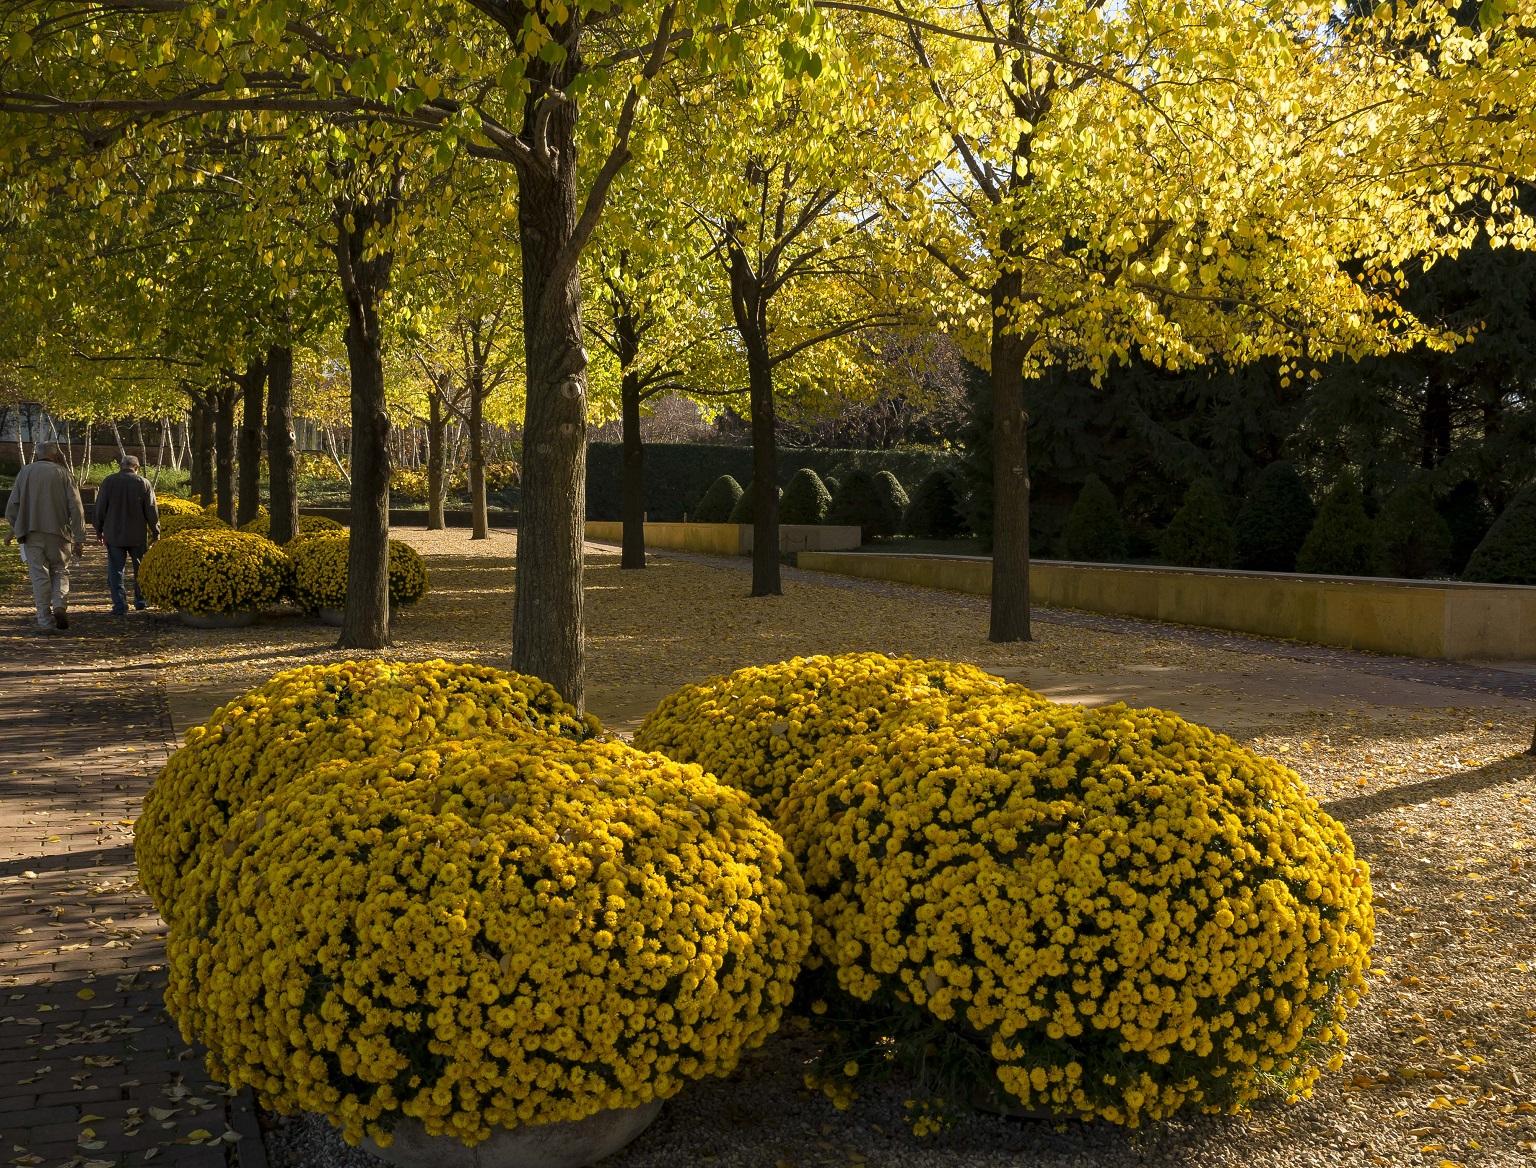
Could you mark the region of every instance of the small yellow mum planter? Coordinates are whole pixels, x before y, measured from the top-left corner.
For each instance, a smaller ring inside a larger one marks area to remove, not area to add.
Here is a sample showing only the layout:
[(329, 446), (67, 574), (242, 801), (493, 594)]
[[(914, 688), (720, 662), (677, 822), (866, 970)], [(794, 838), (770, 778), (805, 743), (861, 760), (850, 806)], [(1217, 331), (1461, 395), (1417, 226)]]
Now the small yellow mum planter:
[(680, 761), (696, 763), (725, 782), (749, 792), (772, 817), (791, 785), (825, 747), (877, 727), (885, 716), (915, 700), (933, 696), (1007, 693), (1025, 705), (1043, 702), (1041, 697), (968, 664), (888, 656), (878, 652), (796, 658), (776, 664), (742, 669), (727, 676), (683, 688), (663, 699), (637, 731), (634, 741), (638, 748), (658, 751)]
[(182, 516), (203, 515), (203, 509), (199, 504), (191, 500), (169, 495), (157, 496), (157, 508), (162, 520), (171, 516)]
[(565, 702), (553, 687), (537, 678), (485, 667), (434, 660), (419, 662), (365, 660), (303, 667), (277, 674), (261, 687), (217, 709), (205, 724), (192, 728), (151, 786), (135, 829), (136, 858), (141, 881), (165, 919), (175, 922), (183, 909), (178, 892), (182, 877), (204, 849), (217, 846), (233, 814), (250, 801), (262, 799), (276, 787), (327, 761), (389, 755), (444, 739), (480, 736), (509, 737), (538, 730), (580, 742), (603, 734), (600, 722)]
[(694, 768), (617, 743), (532, 736), (456, 743), (318, 768), (245, 805), (189, 874), (185, 895), (200, 906), (217, 890), (217, 910), (170, 931), (167, 1003), (188, 1039), (207, 1044), (211, 1072), (232, 1085), (250, 1085), (268, 1107), (324, 1114), (353, 1143), (366, 1138), (388, 1148), (398, 1129), (474, 1147), (498, 1131), (575, 1123), (603, 1113), (634, 1111), (673, 1096), (690, 1080), (726, 1074), (779, 1024), (810, 937), (810, 915), (802, 886), (780, 838), (743, 795)]
[[(307, 535), (289, 545), (295, 572), (294, 594), (301, 607), (320, 614), (329, 623), (340, 625), (348, 589), (349, 534), (344, 532)], [(428, 575), (423, 558), (405, 542), (390, 539), (388, 555), (389, 598), (391, 607), (407, 606), (420, 600), (428, 591)]]
[(284, 551), (263, 537), (220, 527), (195, 527), (157, 541), (146, 554), (140, 567), (140, 582), (146, 601), (158, 607), (177, 610), (186, 624), (249, 623), (260, 610), (277, 602), (289, 589), (292, 568)]
[(996, 1081), (972, 1081), (979, 1096), (1000, 1086), (1014, 1106), (1134, 1125), (1189, 1107), (1229, 1111), (1273, 1088), (1295, 1097), (1309, 1092), (1323, 1062), (1337, 1065), (1345, 1038), (1341, 1023), (1364, 989), (1373, 925), (1368, 872), (1343, 828), (1321, 810), (1292, 771), (1203, 728), (1158, 710), (1021, 707), (1002, 697), (918, 704), (874, 734), (845, 741), (801, 777), (782, 807), (779, 824), (814, 897), (817, 953), (848, 995), (914, 1020), (907, 1034), (943, 1032), (977, 1052)]
[(178, 511), (167, 513), (162, 512), (159, 525), (161, 539), (192, 530), (230, 530), (229, 526), (215, 516), (208, 515), (199, 510), (194, 512)]
[[(327, 517), (315, 515), (299, 515), (296, 537), (341, 532), (346, 530), (343, 525)], [(256, 517), (241, 526), (241, 530), (270, 537), (271, 525), (271, 514), (263, 506)]]

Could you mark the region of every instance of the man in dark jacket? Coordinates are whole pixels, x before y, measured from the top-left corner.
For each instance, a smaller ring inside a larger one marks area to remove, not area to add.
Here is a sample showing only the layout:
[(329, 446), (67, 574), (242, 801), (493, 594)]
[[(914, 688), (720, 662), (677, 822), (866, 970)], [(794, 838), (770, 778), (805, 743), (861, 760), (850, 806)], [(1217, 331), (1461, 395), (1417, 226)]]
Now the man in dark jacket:
[(139, 564), (150, 541), (159, 537), (159, 516), (153, 488), (139, 473), (139, 459), (126, 454), (120, 461), (120, 470), (104, 479), (97, 492), (94, 514), (94, 525), (98, 538), (106, 547), (108, 560), (108, 583), (113, 615), (124, 616), (128, 613), (123, 577), (127, 561), (132, 560), (135, 609), (142, 610), (146, 607), (138, 583)]

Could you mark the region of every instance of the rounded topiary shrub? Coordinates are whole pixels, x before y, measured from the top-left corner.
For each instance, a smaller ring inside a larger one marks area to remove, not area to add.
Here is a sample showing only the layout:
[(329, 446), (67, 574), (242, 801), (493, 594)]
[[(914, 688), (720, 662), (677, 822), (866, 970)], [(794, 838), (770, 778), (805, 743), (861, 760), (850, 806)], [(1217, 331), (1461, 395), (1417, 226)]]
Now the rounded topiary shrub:
[[(295, 536), (303, 536), (346, 531), (344, 525), (326, 517), (314, 515), (299, 515)], [(241, 526), (241, 530), (270, 537), (271, 525), (270, 513), (264, 508), (257, 516)]]
[[(294, 572), (293, 594), (300, 607), (312, 612), (321, 609), (340, 609), (345, 606), (348, 589), (349, 532), (343, 531), (304, 535), (289, 544)], [(429, 580), (424, 560), (409, 544), (391, 538), (388, 542), (388, 579), (390, 606), (407, 606), (420, 600), (428, 592)]]
[(170, 495), (159, 495), (156, 499), (157, 508), (162, 521), (169, 516), (180, 516), (203, 515), (203, 509), (200, 504), (188, 499)]
[(1188, 1107), (1228, 1111), (1271, 1089), (1303, 1095), (1319, 1075), (1319, 1061), (1342, 1062), (1342, 1020), (1364, 989), (1374, 926), (1367, 870), (1343, 828), (1323, 812), (1291, 771), (1219, 735), (1163, 711), (1029, 704), (995, 696), (918, 702), (869, 735), (845, 738), (823, 754), (792, 788), (777, 820), (814, 900), (816, 955), (846, 994), (896, 1016), (887, 1031), (932, 1053), (951, 1035), (981, 1063), (957, 1089), (1030, 1108), (1136, 1126)]
[(1305, 483), (1291, 462), (1271, 463), (1256, 476), (1238, 512), (1233, 531), (1237, 567), (1250, 570), (1290, 572), (1295, 569), (1297, 555), (1315, 519), (1315, 508)]
[(947, 540), (963, 535), (967, 530), (962, 501), (949, 475), (941, 471), (933, 471), (923, 478), (913, 493), (903, 518), (902, 530), (910, 536), (926, 539)]
[(1421, 476), (1409, 480), (1388, 496), (1373, 524), (1373, 567), (1382, 576), (1418, 578), (1442, 574), (1447, 570), (1451, 552), (1451, 531), (1435, 505), (1428, 482)]
[(742, 486), (729, 474), (720, 477), (713, 483), (696, 505), (692, 517), (694, 521), (706, 523), (729, 523), (731, 514), (743, 494)]
[(159, 523), (161, 539), (187, 531), (212, 529), (231, 530), (230, 526), (215, 516), (207, 515), (200, 510), (195, 512), (180, 511), (167, 514), (162, 511)]
[(1214, 481), (1204, 477), (1192, 483), (1185, 494), (1182, 504), (1159, 539), (1159, 554), (1166, 564), (1210, 568), (1230, 567), (1234, 558), (1234, 535), (1227, 513), (1227, 503)]
[(1060, 538), (1061, 553), (1068, 559), (1095, 562), (1116, 562), (1124, 559), (1127, 553), (1128, 539), (1125, 523), (1112, 493), (1097, 475), (1090, 475), (1084, 484), (1066, 520)]
[(1536, 487), (1529, 487), (1516, 495), (1491, 527), (1472, 555), (1463, 574), (1464, 580), (1494, 583), (1536, 585)]
[(724, 1075), (778, 1027), (809, 941), (810, 919), (804, 889), (779, 837), (745, 797), (697, 769), (614, 742), (575, 742), (533, 734), (508, 741), (456, 743), (325, 767), (299, 775), (239, 811), (188, 877), (188, 897), (200, 903), (216, 891), (219, 911), (170, 930), (167, 1005), (188, 1039), (206, 1044), (211, 1072), (233, 1086), (249, 1085), (268, 1108), (323, 1114), (353, 1144), (367, 1136), (386, 1146), (400, 1121), (471, 1146), (504, 1129), (568, 1122), (670, 1098), (692, 1080)]
[(1346, 471), (1324, 497), (1311, 530), (1298, 553), (1296, 567), (1301, 572), (1324, 574), (1372, 575), (1374, 535), (1360, 488), (1353, 475)]
[(816, 471), (807, 467), (797, 471), (784, 490), (779, 515), (780, 522), (786, 524), (818, 525), (825, 523), (831, 502), (831, 494)]
[[(729, 522), (739, 524), (752, 524), (755, 520), (755, 483), (750, 481), (736, 501), (728, 518)], [(781, 501), (784, 493), (783, 489), (775, 486), (775, 494)], [(783, 522), (782, 513), (779, 520)]]
[(445, 661), (400, 662), (372, 659), (296, 669), (278, 674), (257, 689), (220, 707), (205, 723), (190, 730), (152, 785), (135, 828), (136, 860), (143, 885), (167, 921), (179, 920), (178, 882), (205, 848), (218, 845), (232, 813), (317, 765), (336, 759), (380, 757), (445, 739), (490, 735), (505, 737), (537, 731), (580, 741), (602, 734), (600, 723), (562, 700), (556, 689), (539, 679), (482, 666), (452, 664)]
[(887, 537), (898, 533), (907, 499), (899, 481), (887, 470), (874, 475), (862, 469), (856, 468), (848, 472), (833, 499), (827, 519), (830, 524), (860, 527), (863, 540)]
[(942, 694), (1008, 694), (1021, 703), (1043, 701), (1039, 696), (970, 665), (867, 653), (799, 657), (775, 664), (747, 668), (680, 689), (663, 699), (635, 733), (635, 746), (661, 752), (679, 761), (696, 763), (726, 783), (751, 793), (765, 813), (773, 815), (792, 782), (829, 746), (873, 728), (889, 713), (921, 697)]
[(146, 602), (157, 607), (198, 615), (256, 612), (277, 602), (288, 590), (292, 580), (292, 565), (283, 550), (262, 536), (232, 530), (221, 524), (216, 526), (191, 528), (158, 540), (145, 554), (139, 570), (139, 581)]

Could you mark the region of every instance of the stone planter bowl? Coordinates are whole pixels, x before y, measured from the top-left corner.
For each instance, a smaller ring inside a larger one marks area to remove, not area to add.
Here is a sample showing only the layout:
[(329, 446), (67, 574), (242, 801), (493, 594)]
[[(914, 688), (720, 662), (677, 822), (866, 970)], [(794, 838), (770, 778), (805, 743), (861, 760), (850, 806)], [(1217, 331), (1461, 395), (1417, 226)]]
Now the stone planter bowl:
[(658, 1116), (663, 1104), (658, 1100), (636, 1108), (606, 1110), (582, 1120), (497, 1131), (487, 1140), (470, 1148), (450, 1137), (428, 1135), (416, 1119), (404, 1118), (394, 1127), (392, 1144), (385, 1149), (367, 1137), (362, 1144), (372, 1155), (397, 1168), (585, 1168), (623, 1148), (641, 1134)]
[(344, 610), (339, 608), (328, 608), (322, 607), (317, 610), (317, 615), (320, 621), (328, 626), (339, 627), (343, 626)]
[(236, 628), (250, 626), (255, 622), (257, 614), (253, 611), (228, 613), (200, 614), (179, 610), (179, 617), (182, 623), (188, 627), (206, 629)]

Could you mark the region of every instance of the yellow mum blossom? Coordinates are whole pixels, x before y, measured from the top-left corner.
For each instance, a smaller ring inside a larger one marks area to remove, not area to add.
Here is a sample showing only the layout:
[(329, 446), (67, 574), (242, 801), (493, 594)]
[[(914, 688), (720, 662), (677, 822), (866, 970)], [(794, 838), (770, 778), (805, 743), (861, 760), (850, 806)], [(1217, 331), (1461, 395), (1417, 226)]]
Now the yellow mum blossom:
[[(257, 611), (277, 602), (288, 591), (292, 577), (292, 566), (281, 548), (261, 536), (235, 531), (220, 523), (216, 526), (195, 526), (159, 540), (147, 552), (140, 567), (140, 584), (146, 601), (154, 606), (202, 615)], [(196, 524), (202, 522), (189, 516), (184, 522)]]
[(689, 1080), (725, 1074), (778, 1026), (810, 940), (810, 912), (802, 884), (781, 840), (745, 797), (695, 768), (616, 743), (529, 735), (448, 743), (321, 766), (272, 789), (233, 814), (219, 846), (201, 850), (181, 892), (196, 910), (170, 929), (167, 1004), (188, 1040), (207, 1044), (211, 1073), (233, 1085), (250, 1085), (268, 1107), (323, 1113), (354, 1144), (366, 1134), (387, 1145), (394, 1121), (410, 1115), (432, 1133), (476, 1145), (494, 1130), (575, 1120), (672, 1096)]
[[(302, 533), (287, 546), (294, 565), (294, 594), (300, 606), (311, 611), (323, 608), (339, 609), (345, 606), (348, 587), (349, 534), (344, 530), (335, 532)], [(391, 606), (409, 605), (421, 599), (428, 591), (428, 574), (423, 557), (405, 542), (391, 539), (388, 543), (388, 564), (389, 598)]]

